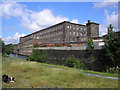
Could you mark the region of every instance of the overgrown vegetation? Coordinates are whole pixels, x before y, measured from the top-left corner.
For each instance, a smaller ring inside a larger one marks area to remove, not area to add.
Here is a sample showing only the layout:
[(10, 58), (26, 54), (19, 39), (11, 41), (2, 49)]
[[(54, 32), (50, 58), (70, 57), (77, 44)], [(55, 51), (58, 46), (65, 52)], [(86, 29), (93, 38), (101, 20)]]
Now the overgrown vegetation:
[(65, 61), (66, 65), (69, 67), (82, 68), (84, 64), (81, 62), (80, 61), (80, 60), (76, 58), (72, 55), (68, 57)]
[(9, 55), (9, 54), (14, 53), (14, 44), (8, 44), (6, 45), (5, 46), (5, 53)]
[[(58, 67), (60, 68), (45, 68), (40, 66), (44, 66), (47, 64), (35, 62), (31, 62), (23, 60), (16, 58), (14, 58), (14, 59), (7, 63), (3, 63), (3, 70), (2, 74), (6, 74), (10, 76), (14, 76), (16, 78), (16, 82), (7, 84), (3, 84), (2, 88), (118, 88), (118, 80), (107, 79), (96, 77), (83, 75), (80, 73), (83, 73), (83, 70), (72, 68), (65, 67), (61, 66)], [(70, 71), (61, 71), (62, 68), (66, 68)], [(76, 70), (76, 72), (72, 72), (75, 70)], [(51, 66), (49, 65), (48, 65), (46, 66)], [(54, 67), (56, 66), (55, 64)]]
[(113, 27), (110, 23), (110, 26), (108, 28), (108, 35), (106, 35), (104, 39), (105, 45), (105, 47), (104, 45), (106, 59), (104, 61), (103, 59), (103, 63), (106, 67), (108, 71), (109, 68), (109, 71), (113, 70), (117, 70), (115, 69), (120, 68), (120, 64), (119, 66), (120, 62), (120, 39), (115, 33), (113, 30)]
[(5, 52), (5, 45), (1, 38), (0, 39), (0, 54), (2, 52), (3, 55)]
[(87, 46), (86, 51), (87, 49), (90, 54), (93, 52), (94, 48), (94, 44), (93, 40), (89, 38), (87, 44)]
[(38, 50), (33, 50), (33, 52), (27, 59), (30, 61), (35, 61), (39, 62), (44, 63), (47, 56), (46, 52), (48, 51), (39, 52), (41, 51)]
[(15, 44), (9, 44), (5, 45), (5, 44), (1, 39), (0, 37), (0, 52), (2, 52), (2, 55), (8, 54), (9, 56), (9, 54), (14, 52), (14, 48)]

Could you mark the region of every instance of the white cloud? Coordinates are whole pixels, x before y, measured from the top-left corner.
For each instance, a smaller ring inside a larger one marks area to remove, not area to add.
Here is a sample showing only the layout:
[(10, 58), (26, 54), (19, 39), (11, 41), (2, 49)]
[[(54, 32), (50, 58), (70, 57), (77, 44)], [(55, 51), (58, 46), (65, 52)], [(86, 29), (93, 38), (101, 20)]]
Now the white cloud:
[(6, 38), (2, 38), (2, 40), (3, 40), (5, 44), (10, 44), (11, 43), (15, 44), (19, 42), (19, 38), (25, 36), (27, 34), (19, 34), (18, 32), (16, 33), (12, 36), (10, 36)]
[(79, 23), (78, 19), (74, 19), (70, 22), (75, 23)]
[(106, 35), (104, 34), (107, 34), (107, 26), (105, 24), (102, 24), (99, 26), (100, 36)]
[(107, 29), (110, 24), (112, 24), (114, 28), (114, 31), (118, 31), (118, 15), (114, 10), (110, 15), (106, 9), (105, 11), (105, 16), (104, 23), (100, 25), (100, 31), (101, 35), (103, 35), (107, 33)]
[(34, 32), (38, 30), (42, 29), (51, 25), (59, 23), (63, 21), (71, 21), (75, 23), (78, 23), (78, 20), (76, 19), (70, 20), (66, 17), (60, 16), (62, 15), (57, 16), (56, 17), (50, 9), (44, 9), (41, 11), (37, 11), (39, 12), (32, 11), (28, 9), (27, 8), (26, 6), (19, 3), (13, 2), (7, 2), (0, 4), (0, 5), (2, 8), (2, 16), (6, 18), (7, 19), (8, 19), (12, 16), (15, 17), (19, 17), (20, 19), (20, 24), (26, 29), (31, 32)]
[(105, 0), (101, 2), (94, 3), (94, 7), (100, 8), (108, 6), (113, 5), (113, 7), (116, 7), (117, 6), (117, 2), (120, 0)]
[(112, 24), (114, 26), (115, 32), (118, 28), (118, 15), (114, 10), (111, 15), (110, 13), (109, 15), (108, 11), (105, 10), (105, 14), (106, 18), (105, 21), (106, 25)]
[(9, 18), (11, 16), (15, 16), (16, 17), (21, 16), (19, 17), (24, 16), (27, 14), (26, 11), (28, 12), (27, 9), (23, 9), (26, 7), (24, 5), (16, 3), (17, 2), (2, 2), (4, 3), (0, 4), (1, 9), (2, 7), (1, 11), (2, 9), (1, 13), (2, 11), (1, 15), (6, 18)]
[(69, 20), (69, 19), (65, 17), (57, 16), (53, 15), (52, 11), (48, 9), (45, 9), (39, 12), (34, 12), (30, 14), (29, 19), (27, 18), (29, 17), (24, 17), (23, 20), (22, 25), (28, 29), (32, 31), (37, 30), (39, 30), (43, 28), (47, 27), (51, 25), (56, 24), (60, 22)]

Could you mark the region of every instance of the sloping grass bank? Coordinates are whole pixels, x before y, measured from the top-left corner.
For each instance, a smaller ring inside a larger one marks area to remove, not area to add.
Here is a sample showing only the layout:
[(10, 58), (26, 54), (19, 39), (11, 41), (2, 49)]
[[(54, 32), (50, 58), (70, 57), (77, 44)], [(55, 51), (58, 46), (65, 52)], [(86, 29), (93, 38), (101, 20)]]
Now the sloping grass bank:
[[(62, 71), (56, 68), (44, 68), (39, 66), (41, 65), (48, 66), (48, 64), (41, 64), (37, 62), (31, 62), (15, 58), (17, 59), (6, 63), (3, 63), (2, 70), (3, 68), (3, 74), (8, 74), (10, 76), (14, 76), (16, 78), (16, 82), (15, 83), (3, 84), (3, 88), (12, 88), (10, 87), (17, 88), (32, 88), (30, 87), (37, 88), (43, 88), (41, 87), (50, 88), (117, 88), (118, 86), (118, 80), (107, 79), (96, 77), (88, 76), (80, 74), (80, 71), (76, 69), (73, 69), (77, 71), (75, 72), (70, 72), (74, 70), (72, 69), (67, 67), (59, 66), (55, 66), (61, 69), (65, 68), (70, 70), (66, 71)], [(52, 64), (51, 66), (53, 66)]]
[(56, 68), (65, 69), (63, 70), (75, 71), (73, 72), (77, 71), (75, 72), (86, 73), (95, 74), (100, 75), (112, 77), (118, 77), (118, 73), (113, 73), (99, 72), (94, 71), (84, 70), (75, 68), (65, 67), (67, 66), (56, 65), (43, 63), (39, 63), (40, 65), (48, 67)]

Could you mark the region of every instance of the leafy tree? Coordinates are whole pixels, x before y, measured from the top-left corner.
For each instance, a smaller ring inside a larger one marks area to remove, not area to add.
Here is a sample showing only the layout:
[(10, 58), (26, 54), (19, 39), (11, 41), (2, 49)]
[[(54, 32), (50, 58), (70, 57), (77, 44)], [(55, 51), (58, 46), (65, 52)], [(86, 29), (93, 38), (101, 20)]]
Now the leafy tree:
[(1, 38), (0, 39), (0, 54), (2, 52), (3, 55), (5, 52), (5, 45)]
[(9, 55), (9, 54), (14, 52), (14, 45), (12, 44), (9, 44), (5, 45), (5, 53)]
[(93, 40), (89, 38), (87, 44), (88, 45), (86, 49), (86, 51), (87, 49), (89, 53), (92, 53), (94, 49), (94, 44)]
[(106, 61), (104, 61), (104, 63), (106, 66), (107, 67), (111, 68), (109, 67), (115, 67), (115, 69), (118, 65), (120, 67), (118, 64), (119, 64), (120, 60), (120, 38), (118, 38), (118, 37), (113, 30), (113, 27), (110, 23), (110, 26), (108, 28), (108, 35), (106, 35), (104, 39), (105, 45), (104, 49), (105, 47), (105, 51)]

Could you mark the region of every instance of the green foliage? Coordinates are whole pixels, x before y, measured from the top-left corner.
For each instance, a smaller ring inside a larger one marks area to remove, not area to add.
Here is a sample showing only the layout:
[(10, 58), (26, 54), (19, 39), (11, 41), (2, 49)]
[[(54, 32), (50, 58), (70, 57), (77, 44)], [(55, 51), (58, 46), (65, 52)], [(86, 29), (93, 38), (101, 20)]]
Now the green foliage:
[(119, 38), (116, 36), (114, 30), (113, 32), (113, 27), (110, 23), (110, 26), (108, 28), (108, 35), (106, 35), (105, 39), (104, 37), (105, 47), (104, 46), (105, 49), (106, 61), (103, 61), (103, 62), (106, 66), (106, 67), (110, 68), (111, 67), (116, 67), (120, 65), (118, 65), (120, 61), (120, 38)]
[(62, 47), (59, 45), (55, 45), (55, 47)]
[(90, 54), (93, 52), (94, 48), (94, 43), (92, 39), (88, 39), (87, 45), (88, 45), (86, 49), (86, 51), (87, 49)]
[(44, 51), (40, 52), (40, 57), (39, 62), (44, 63), (47, 56), (47, 50), (42, 50)]
[(2, 51), (2, 54), (5, 54), (5, 45), (1, 38), (0, 39), (0, 54)]
[(3, 41), (2, 41), (0, 37), (0, 53), (1, 51), (3, 55), (13, 53), (14, 51), (14, 45), (13, 44), (9, 44), (5, 45)]
[(14, 52), (14, 45), (12, 44), (9, 44), (5, 45), (5, 53), (9, 55), (9, 54)]
[(44, 50), (42, 53), (38, 50), (33, 50), (33, 52), (27, 59), (31, 61), (35, 61), (39, 62), (44, 63), (47, 56), (46, 52)]
[(84, 63), (80, 62), (80, 60), (76, 58), (72, 55), (70, 56), (65, 60), (67, 62), (65, 62), (67, 66), (71, 67), (82, 68), (83, 64)]
[(40, 45), (36, 44), (35, 43), (34, 48), (39, 47), (39, 46)]

